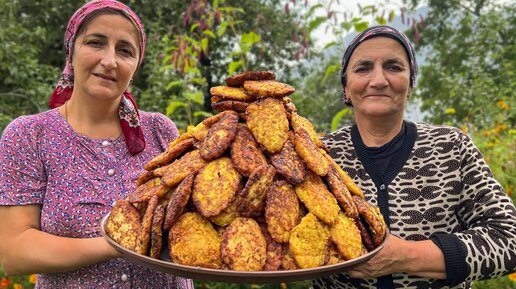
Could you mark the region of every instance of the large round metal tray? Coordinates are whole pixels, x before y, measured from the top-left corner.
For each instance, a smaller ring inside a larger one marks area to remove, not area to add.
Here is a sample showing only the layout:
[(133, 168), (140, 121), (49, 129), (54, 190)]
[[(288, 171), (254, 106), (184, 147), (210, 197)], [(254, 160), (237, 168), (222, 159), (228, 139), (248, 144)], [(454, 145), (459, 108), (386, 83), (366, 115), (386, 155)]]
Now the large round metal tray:
[(134, 263), (177, 276), (194, 279), (217, 282), (238, 283), (249, 283), (253, 284), (293, 282), (298, 281), (316, 279), (323, 276), (331, 275), (343, 272), (350, 267), (365, 262), (378, 253), (383, 247), (388, 237), (388, 233), (382, 244), (367, 254), (354, 259), (335, 264), (313, 268), (305, 269), (274, 271), (238, 271), (215, 269), (211, 269), (199, 267), (182, 265), (171, 262), (168, 253), (167, 242), (164, 242), (164, 247), (159, 260), (133, 252), (121, 246), (108, 236), (105, 231), (105, 224), (109, 214), (102, 219), (101, 226), (101, 233), (108, 243), (121, 253), (123, 257)]

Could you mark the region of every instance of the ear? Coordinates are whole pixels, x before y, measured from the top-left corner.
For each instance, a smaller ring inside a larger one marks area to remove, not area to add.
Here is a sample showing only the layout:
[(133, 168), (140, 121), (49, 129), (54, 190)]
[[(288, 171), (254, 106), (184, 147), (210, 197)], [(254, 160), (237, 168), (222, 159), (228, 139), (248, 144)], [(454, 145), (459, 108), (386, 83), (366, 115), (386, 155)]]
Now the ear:
[(409, 100), (412, 92), (412, 88), (409, 87), (408, 91), (407, 92), (407, 100)]

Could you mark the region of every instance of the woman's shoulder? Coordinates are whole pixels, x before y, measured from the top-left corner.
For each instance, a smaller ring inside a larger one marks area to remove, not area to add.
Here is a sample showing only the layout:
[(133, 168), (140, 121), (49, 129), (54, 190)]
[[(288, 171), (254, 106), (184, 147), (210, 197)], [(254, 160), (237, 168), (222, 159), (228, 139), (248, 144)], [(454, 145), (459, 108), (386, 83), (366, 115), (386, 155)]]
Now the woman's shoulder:
[(146, 131), (154, 135), (163, 137), (169, 141), (178, 137), (179, 133), (177, 128), (173, 121), (162, 113), (156, 112), (139, 111), (142, 127)]
[(44, 131), (46, 127), (50, 126), (55, 125), (57, 121), (60, 116), (57, 109), (52, 109), (52, 110), (30, 115), (23, 115), (18, 117), (8, 124), (4, 130), (2, 134), (2, 138), (15, 137), (34, 137), (40, 135), (42, 131)]
[(336, 141), (345, 141), (350, 140), (351, 130), (352, 126), (344, 126), (335, 131), (329, 133), (324, 135), (322, 138), (323, 142), (327, 142), (328, 143)]
[(419, 122), (415, 123), (419, 136), (422, 136), (434, 138), (438, 138), (452, 140), (461, 140), (468, 137), (465, 132), (458, 128), (446, 125), (440, 125)]
[(142, 111), (140, 110), (139, 112), (142, 125), (166, 125), (173, 124), (172, 120), (163, 114), (158, 112), (154, 112)]

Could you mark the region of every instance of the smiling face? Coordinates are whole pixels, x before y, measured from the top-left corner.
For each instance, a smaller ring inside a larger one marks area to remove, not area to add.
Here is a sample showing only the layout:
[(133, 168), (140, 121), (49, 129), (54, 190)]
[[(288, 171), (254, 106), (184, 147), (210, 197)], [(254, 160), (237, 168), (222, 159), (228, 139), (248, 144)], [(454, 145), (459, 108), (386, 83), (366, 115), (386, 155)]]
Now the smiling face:
[(135, 27), (130, 20), (120, 15), (112, 14), (102, 14), (92, 19), (78, 36), (75, 41), (72, 59), (72, 63), (74, 71), (74, 89), (73, 94), (82, 97), (90, 97), (101, 100), (115, 99), (121, 96), (126, 89), (136, 70), (138, 65), (139, 52), (138, 41), (138, 33)]
[(403, 117), (403, 112), (411, 90), (409, 85), (410, 77), (410, 72), (407, 54), (402, 45), (396, 40), (382, 36), (369, 39), (360, 44), (354, 51), (346, 68), (347, 80), (345, 90), (346, 96), (350, 98), (354, 108), (356, 117), (377, 117), (392, 116)]

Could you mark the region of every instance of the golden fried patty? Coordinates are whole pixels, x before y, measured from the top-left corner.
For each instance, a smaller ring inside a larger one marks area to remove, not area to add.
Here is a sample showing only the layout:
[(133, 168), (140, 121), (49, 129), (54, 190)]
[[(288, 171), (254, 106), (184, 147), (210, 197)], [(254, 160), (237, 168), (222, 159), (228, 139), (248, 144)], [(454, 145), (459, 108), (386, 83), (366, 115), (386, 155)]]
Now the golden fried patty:
[(155, 170), (164, 170), (161, 172), (163, 176), (162, 181), (163, 185), (168, 187), (172, 187), (178, 184), (185, 178), (189, 175), (197, 172), (204, 167), (207, 163), (201, 156), (199, 150), (194, 150), (187, 153), (179, 159), (175, 161), (171, 164), (157, 169)]
[(238, 217), (232, 222), (223, 233), (221, 248), (221, 252), (224, 263), (228, 265), (230, 269), (238, 271), (262, 271), (265, 264), (267, 256), (266, 251), (267, 245), (265, 239), (262, 234), (259, 226), (255, 220), (251, 218)]
[(250, 80), (274, 80), (275, 78), (275, 73), (267, 71), (248, 71), (233, 75), (232, 76), (225, 79), (226, 83), (228, 86), (239, 87), (243, 85), (245, 81)]
[(237, 129), (235, 137), (231, 146), (231, 159), (236, 169), (244, 176), (250, 176), (256, 168), (260, 166), (267, 165), (267, 160), (263, 152), (259, 148), (253, 136), (249, 130), (246, 125), (239, 125)]
[(287, 181), (275, 181), (269, 189), (266, 199), (265, 216), (269, 232), (274, 240), (281, 243), (286, 243), (289, 239), (291, 230), (299, 223), (299, 202), (293, 187)]
[(291, 125), (293, 130), (295, 130), (299, 128), (304, 128), (307, 132), (312, 140), (313, 140), (317, 147), (321, 147), (324, 145), (318, 136), (318, 135), (312, 123), (306, 118), (300, 115), (295, 112), (291, 113), (292, 117), (291, 118)]
[(144, 165), (144, 168), (148, 171), (152, 170), (156, 168), (164, 165), (170, 162), (183, 153), (191, 149), (193, 146), (195, 139), (193, 138), (188, 138), (184, 140), (171, 147), (167, 148), (164, 152), (160, 154)]
[(213, 96), (219, 96), (223, 99), (235, 100), (240, 101), (251, 101), (256, 99), (255, 97), (246, 93), (244, 89), (240, 87), (222, 86), (216, 86), (211, 88), (210, 89), (210, 94)]
[(257, 97), (258, 98), (275, 97), (279, 98), (290, 95), (295, 92), (295, 88), (287, 84), (283, 83), (273, 80), (269, 80), (257, 81), (249, 80), (244, 82), (243, 87), (247, 93)]
[(289, 125), (284, 106), (280, 100), (272, 98), (267, 98), (259, 101), (254, 102), (247, 107), (246, 114), (247, 125), (257, 142), (263, 146), (269, 153), (275, 153), (281, 151), (288, 137)]
[(165, 213), (165, 209), (160, 203), (156, 208), (154, 214), (152, 222), (151, 232), (150, 239), (151, 240), (150, 245), (149, 256), (156, 259), (160, 259), (161, 252), (163, 245), (163, 225)]
[(266, 262), (263, 269), (265, 271), (275, 271), (280, 269), (282, 261), (282, 244), (275, 241), (270, 234), (267, 228), (267, 223), (259, 223), (260, 228), (265, 240), (267, 245), (266, 258)]
[(219, 214), (209, 218), (210, 221), (215, 224), (221, 227), (226, 227), (232, 223), (236, 218), (240, 217), (240, 215), (237, 209), (237, 204), (239, 200), (240, 199), (238, 194), (237, 194), (234, 199), (229, 205), (229, 206), (220, 213)]
[(346, 216), (343, 212), (339, 212), (339, 219), (337, 223), (333, 225), (331, 225), (329, 229), (332, 241), (336, 244), (336, 247), (341, 256), (346, 260), (350, 260), (358, 257), (362, 255), (363, 246), (362, 244), (362, 240), (359, 229), (357, 227), (353, 219)]
[(333, 166), (337, 171), (340, 176), (344, 181), (349, 191), (355, 195), (360, 196), (358, 197), (364, 198), (364, 194), (362, 191), (356, 184), (342, 168), (332, 159), (330, 155), (328, 155), (323, 149), (319, 149), (320, 153), (327, 159), (331, 166)]
[(330, 235), (327, 228), (320, 222), (314, 214), (308, 213), (292, 231), (289, 242), (289, 246), (293, 256), (298, 266), (303, 269), (316, 267), (324, 265), (327, 259), (326, 258), (327, 250), (329, 245)]
[(324, 223), (328, 225), (335, 224), (338, 220), (338, 213), (340, 209), (334, 196), (329, 191), (318, 175), (310, 171), (309, 170), (305, 182), (295, 186), (295, 192), (299, 198), (308, 209), (312, 213), (320, 219)]
[(173, 192), (169, 199), (166, 209), (166, 214), (164, 220), (163, 228), (168, 231), (175, 222), (176, 222), (186, 206), (187, 203), (190, 198), (191, 194), (195, 175), (191, 174), (184, 179)]
[(374, 206), (370, 204), (365, 200), (357, 196), (353, 196), (353, 199), (356, 205), (359, 214), (362, 219), (364, 219), (367, 224), (375, 247), (379, 246), (383, 241), (386, 235), (386, 225), (382, 215), (379, 210), (379, 208)]
[(238, 210), (243, 217), (256, 217), (263, 215), (264, 211), (267, 192), (273, 182), (276, 171), (272, 166), (264, 165), (266, 166), (261, 166), (254, 170), (254, 171), (248, 179), (244, 188), (239, 195)]
[(210, 127), (224, 117), (230, 114), (232, 114), (238, 117), (239, 117), (239, 113), (235, 111), (229, 110), (227, 110), (206, 118), (200, 123), (203, 124), (205, 126)]
[(137, 208), (132, 205), (128, 200), (117, 200), (105, 224), (105, 230), (107, 235), (116, 242), (122, 246), (132, 251), (134, 251), (137, 236), (141, 221), (140, 218), (140, 214)]
[(154, 195), (149, 201), (138, 232), (136, 242), (135, 248), (135, 252), (143, 255), (147, 255), (149, 250), (150, 244), (150, 239), (152, 223), (155, 210), (158, 204), (158, 196)]
[(331, 192), (337, 200), (341, 208), (346, 214), (350, 218), (358, 218), (358, 212), (356, 206), (348, 189), (344, 181), (333, 166), (330, 166), (329, 173), (324, 177), (329, 187)]
[(221, 268), (222, 262), (220, 249), (221, 243), (221, 239), (216, 231), (210, 222), (197, 213), (187, 212), (181, 216), (177, 222), (172, 227), (169, 233), (169, 254), (172, 261), (179, 264), (217, 269)]
[(306, 175), (307, 171), (305, 164), (295, 151), (294, 146), (290, 138), (285, 144), (280, 152), (270, 156), (271, 164), (276, 168), (277, 172), (283, 176), (290, 183), (294, 185), (301, 183), (306, 179)]
[(200, 155), (207, 161), (215, 159), (221, 156), (230, 146), (235, 136), (238, 123), (238, 117), (232, 114), (228, 114), (222, 118), (217, 122), (210, 128), (208, 133), (201, 143), (199, 149)]
[(294, 139), (295, 150), (298, 155), (303, 159), (308, 168), (320, 176), (325, 176), (329, 171), (329, 163), (327, 159), (322, 155), (319, 149), (307, 132), (304, 128), (300, 127), (295, 130)]
[(234, 198), (237, 193), (240, 186), (241, 176), (234, 168), (229, 158), (224, 157), (212, 161), (205, 166), (197, 175), (195, 179), (192, 195), (192, 199), (198, 211), (204, 216), (208, 218), (217, 215), (227, 208)]

